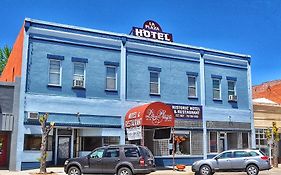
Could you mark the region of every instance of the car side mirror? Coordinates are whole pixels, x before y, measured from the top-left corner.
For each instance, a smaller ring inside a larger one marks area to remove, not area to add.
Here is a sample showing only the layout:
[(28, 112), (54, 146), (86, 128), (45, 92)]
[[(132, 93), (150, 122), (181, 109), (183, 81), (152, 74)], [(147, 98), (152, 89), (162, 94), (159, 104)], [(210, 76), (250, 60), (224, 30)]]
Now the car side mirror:
[(215, 160), (218, 160), (220, 158), (218, 157), (214, 157)]

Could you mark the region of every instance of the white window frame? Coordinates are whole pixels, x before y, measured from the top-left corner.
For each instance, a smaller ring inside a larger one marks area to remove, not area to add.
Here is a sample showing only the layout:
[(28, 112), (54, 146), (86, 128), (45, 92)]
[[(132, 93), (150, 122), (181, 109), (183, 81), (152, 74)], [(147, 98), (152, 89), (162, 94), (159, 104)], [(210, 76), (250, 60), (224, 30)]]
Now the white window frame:
[(77, 74), (75, 74), (75, 64), (79, 64), (83, 65), (83, 70), (84, 68), (83, 73), (84, 71), (83, 76), (83, 88), (87, 87), (85, 86), (86, 82), (86, 63), (82, 62), (73, 62), (73, 82), (75, 80), (75, 76), (81, 76)]
[[(49, 59), (49, 63), (48, 76), (48, 85), (55, 86), (61, 86), (62, 82), (62, 61), (57, 59)], [(60, 72), (59, 73), (60, 75), (59, 80), (60, 78), (59, 83), (60, 84), (54, 84), (50, 83), (50, 77), (51, 71), (50, 73), (51, 65), (51, 61), (56, 61), (60, 63)]]
[[(219, 78), (212, 78), (212, 89), (213, 99), (216, 100), (222, 100), (221, 84), (221, 79)], [(219, 82), (219, 89), (215, 89), (214, 86), (213, 80), (214, 82), (214, 80), (218, 80)], [(219, 98), (215, 98), (214, 95), (214, 90), (219, 90), (220, 93), (218, 94), (220, 95)]]
[[(193, 75), (189, 75), (187, 76), (188, 82), (188, 97), (191, 98), (189, 97), (193, 98), (197, 98), (197, 94), (198, 96), (197, 91), (197, 76)], [(194, 86), (190, 86), (189, 81), (189, 79), (190, 77), (195, 79), (195, 87), (194, 85), (195, 91), (195, 96), (191, 96), (189, 93), (189, 87), (193, 87)]]
[[(149, 82), (150, 80), (149, 85), (149, 90), (151, 95), (160, 95), (160, 88), (161, 90), (160, 85), (160, 72), (156, 71), (149, 71)], [(151, 82), (151, 73), (156, 73), (158, 76), (158, 83), (157, 81), (158, 85), (158, 93), (152, 93), (151, 90), (151, 84), (157, 84), (153, 82)]]
[[(234, 84), (234, 90), (233, 90), (235, 96), (237, 95), (236, 90), (236, 81), (234, 80), (227, 80), (227, 86), (229, 82), (233, 82)], [(229, 92), (232, 91), (232, 90), (229, 89), (229, 85), (228, 87), (228, 95), (229, 97)]]
[[(117, 91), (118, 88), (117, 87), (118, 83), (116, 82), (118, 81), (117, 78), (117, 66), (111, 65), (106, 65), (106, 76), (105, 89), (109, 91)], [(112, 79), (112, 77), (108, 77), (107, 74), (108, 76), (107, 72), (107, 68), (114, 68), (115, 70), (115, 89), (109, 89), (107, 86), (107, 80), (108, 78)]]

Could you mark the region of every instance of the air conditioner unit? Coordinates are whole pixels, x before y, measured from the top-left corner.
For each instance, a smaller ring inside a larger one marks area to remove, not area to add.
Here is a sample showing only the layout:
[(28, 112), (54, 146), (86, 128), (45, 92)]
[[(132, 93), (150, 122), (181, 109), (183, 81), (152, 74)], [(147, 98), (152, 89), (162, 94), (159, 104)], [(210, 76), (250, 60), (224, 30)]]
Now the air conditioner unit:
[(38, 120), (39, 116), (40, 115), (36, 112), (28, 112), (28, 114), (27, 118), (33, 120)]
[(76, 87), (84, 87), (84, 81), (80, 79), (74, 79), (73, 82), (73, 86)]
[(229, 95), (228, 100), (231, 101), (237, 101), (237, 96), (235, 95)]

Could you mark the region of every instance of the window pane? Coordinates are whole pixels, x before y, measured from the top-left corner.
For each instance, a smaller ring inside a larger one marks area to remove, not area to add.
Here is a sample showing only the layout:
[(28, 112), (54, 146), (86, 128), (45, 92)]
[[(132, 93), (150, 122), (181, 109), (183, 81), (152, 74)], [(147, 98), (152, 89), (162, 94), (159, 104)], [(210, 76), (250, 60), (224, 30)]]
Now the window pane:
[(104, 149), (99, 149), (95, 151), (89, 156), (92, 158), (102, 158), (104, 151)]
[(98, 147), (101, 147), (102, 145), (102, 137), (81, 137), (82, 141), (82, 146), (81, 151), (91, 151)]
[(59, 85), (60, 83), (60, 74), (54, 73), (50, 73), (49, 79), (49, 83), (51, 84), (55, 84)]
[(75, 75), (79, 75), (84, 76), (84, 63), (74, 63), (74, 73)]
[(150, 83), (150, 93), (158, 94), (159, 93), (158, 88), (158, 83)]
[(116, 80), (112, 78), (107, 78), (106, 81), (106, 89), (109, 89), (116, 90)]
[(210, 152), (217, 152), (217, 132), (210, 132), (210, 138), (209, 142), (210, 148)]
[(40, 150), (41, 142), (41, 136), (39, 135), (27, 135), (27, 134), (23, 137), (25, 137), (24, 140), (24, 150)]
[(196, 88), (194, 87), (189, 87), (188, 90), (188, 96), (192, 97), (196, 97)]
[(213, 88), (216, 89), (220, 89), (220, 80), (214, 79), (213, 80)]
[(158, 77), (159, 73), (154, 72), (150, 72), (150, 82), (158, 83)]
[(175, 137), (175, 154), (181, 155), (185, 154), (183, 155), (190, 155), (190, 149), (191, 151), (190, 145), (191, 141), (190, 134), (176, 134)]
[(196, 77), (189, 76), (188, 79), (188, 86), (190, 86), (195, 87), (196, 85), (195, 86), (196, 78)]
[(242, 148), (248, 148), (249, 147), (248, 144), (249, 146), (248, 139), (248, 133), (242, 133)]
[(124, 148), (125, 156), (128, 157), (139, 157), (140, 156), (139, 152), (137, 148)]
[(50, 72), (60, 72), (60, 61), (50, 60)]
[(227, 141), (228, 149), (237, 149), (238, 147), (238, 134), (236, 133), (227, 133)]
[(117, 148), (110, 148), (106, 150), (103, 157), (119, 157), (119, 149)]
[(116, 68), (114, 67), (107, 67), (106, 71), (107, 69), (107, 77), (115, 78), (116, 76)]
[(120, 140), (120, 138), (118, 137), (104, 137), (104, 145), (114, 145), (117, 144), (115, 145), (119, 144)]
[(233, 81), (228, 81), (228, 88), (229, 90), (233, 90), (234, 91), (235, 86), (235, 82)]
[(213, 93), (213, 98), (216, 99), (220, 99), (220, 91), (218, 90), (214, 90)]
[(60, 61), (54, 60), (50, 60), (49, 75), (49, 84), (53, 84), (58, 85), (60, 84)]

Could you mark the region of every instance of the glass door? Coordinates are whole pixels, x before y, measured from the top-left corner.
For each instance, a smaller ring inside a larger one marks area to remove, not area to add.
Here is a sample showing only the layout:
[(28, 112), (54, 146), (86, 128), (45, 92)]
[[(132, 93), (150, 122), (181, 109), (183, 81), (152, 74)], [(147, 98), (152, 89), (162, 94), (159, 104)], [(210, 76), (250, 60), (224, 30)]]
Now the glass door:
[(57, 160), (57, 164), (59, 165), (63, 165), (66, 159), (70, 158), (70, 154), (71, 140), (71, 136), (58, 136), (58, 145)]

